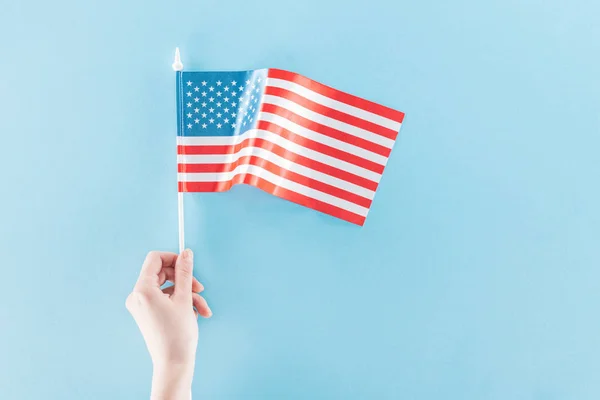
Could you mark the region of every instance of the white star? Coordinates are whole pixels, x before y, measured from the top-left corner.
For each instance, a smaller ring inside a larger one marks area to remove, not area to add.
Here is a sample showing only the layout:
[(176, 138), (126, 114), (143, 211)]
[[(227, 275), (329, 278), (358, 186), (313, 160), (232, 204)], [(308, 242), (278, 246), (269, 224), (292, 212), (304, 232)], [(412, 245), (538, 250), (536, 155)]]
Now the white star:
[(261, 83), (259, 82), (261, 82), (261, 78), (259, 77), (258, 76), (257, 82)]
[(236, 112), (232, 113), (232, 117), (234, 118), (238, 115), (235, 113)]
[(248, 115), (248, 111), (246, 110), (244, 113), (245, 117), (246, 116)]
[(245, 84), (246, 82), (246, 85), (250, 84), (250, 80), (246, 80)]
[(254, 99), (255, 96), (253, 95), (252, 94), (250, 98), (253, 99)]
[(220, 123), (219, 124), (218, 122), (217, 127), (219, 130), (222, 126), (222, 124)]
[(199, 108), (195, 108), (194, 111), (196, 113), (197, 113), (201, 110)]
[(236, 86), (237, 82), (235, 80), (231, 82), (232, 87), (233, 86)]
[(257, 88), (256, 91), (256, 93), (259, 93), (260, 89), (261, 88)]
[(217, 86), (221, 86), (222, 82), (220, 80), (216, 82)]
[(206, 83), (208, 82), (204, 81), (200, 83), (203, 85), (201, 86), (205, 86), (208, 84)]
[(201, 93), (202, 97), (206, 97), (207, 95), (206, 91), (204, 91)]
[(188, 113), (187, 116), (189, 118), (193, 117), (192, 116), (192, 113)]
[(204, 102), (200, 104), (203, 106), (201, 107), (205, 107), (208, 105), (206, 104), (208, 103)]
[(239, 86), (238, 89), (240, 92), (244, 90), (244, 87), (243, 86)]
[(228, 117), (227, 119), (226, 117), (224, 120), (224, 123), (228, 123), (229, 121)]
[(194, 121), (197, 125), (200, 121), (197, 117)]
[(231, 94), (234, 98), (237, 94), (234, 90)]
[(251, 119), (248, 121), (252, 122), (253, 120), (253, 118), (249, 118)]
[(257, 103), (258, 98), (255, 98), (254, 101), (254, 103)]
[(247, 122), (248, 121), (244, 121), (243, 124), (245, 126)]
[(210, 118), (212, 119), (209, 119), (209, 123), (212, 123), (210, 124), (214, 123), (214, 119)]
[(229, 87), (227, 85), (225, 88), (224, 86), (224, 91), (227, 92), (229, 91)]
[(187, 107), (192, 107), (192, 103), (189, 102), (185, 105), (187, 105)]
[(251, 87), (253, 88), (251, 89), (255, 89), (256, 87), (257, 86), (253, 83)]
[(221, 107), (222, 103), (220, 102), (218, 102), (216, 103), (217, 107)]
[(220, 91), (216, 93), (219, 98), (222, 94)]
[(210, 86), (212, 87), (209, 87), (209, 91), (212, 92), (214, 91), (214, 87)]
[(217, 113), (216, 115), (219, 119), (222, 115), (221, 113)]
[(194, 86), (194, 91), (197, 92), (201, 89), (197, 86), (195, 88)]
[(214, 108), (210, 108), (209, 111), (211, 113), (215, 112), (214, 111)]
[(195, 102), (199, 102), (200, 99), (197, 97), (195, 98), (194, 99)]
[(229, 108), (225, 107), (223, 111), (226, 113), (230, 112), (229, 111)]
[(202, 115), (202, 118), (206, 118), (207, 116), (207, 114), (205, 113), (200, 114)]
[(237, 126), (235, 125), (237, 124), (233, 123), (231, 124), (232, 128), (235, 128)]
[(191, 129), (193, 125), (190, 123), (187, 125), (188, 129)]
[(227, 98), (226, 96), (223, 100), (226, 102), (230, 101), (229, 100), (228, 96)]
[(187, 84), (187, 86), (192, 86), (192, 82), (190, 81), (188, 81)]
[(202, 128), (206, 129), (207, 128), (207, 124), (205, 123), (203, 123), (202, 126)]
[(237, 103), (235, 102), (233, 102), (231, 103), (232, 107), (235, 107)]
[(188, 92), (185, 94), (189, 97), (193, 96), (192, 95), (192, 92)]
[(215, 99), (212, 97), (210, 99), (209, 97), (209, 102), (214, 102)]

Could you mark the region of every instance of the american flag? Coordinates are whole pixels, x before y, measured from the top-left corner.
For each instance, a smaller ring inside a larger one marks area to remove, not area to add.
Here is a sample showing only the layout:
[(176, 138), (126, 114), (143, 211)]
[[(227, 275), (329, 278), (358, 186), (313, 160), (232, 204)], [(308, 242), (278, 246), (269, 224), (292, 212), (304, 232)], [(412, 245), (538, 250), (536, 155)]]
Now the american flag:
[(240, 183), (250, 184), (276, 196), (362, 226), (372, 203), (373, 198), (404, 117), (404, 113), (363, 99), (329, 87), (298, 74), (278, 69), (255, 70), (231, 72), (177, 72), (178, 123), (178, 191), (183, 192), (223, 192)]

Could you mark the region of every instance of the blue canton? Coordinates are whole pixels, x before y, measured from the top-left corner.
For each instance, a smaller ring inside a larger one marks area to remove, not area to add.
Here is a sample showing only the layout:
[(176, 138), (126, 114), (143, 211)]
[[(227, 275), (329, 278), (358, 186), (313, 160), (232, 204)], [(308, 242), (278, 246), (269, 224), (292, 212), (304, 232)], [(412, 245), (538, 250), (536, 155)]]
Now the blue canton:
[(178, 77), (178, 136), (230, 136), (242, 134), (248, 130), (256, 127), (258, 114), (260, 107), (267, 75), (267, 69), (229, 72), (182, 72)]

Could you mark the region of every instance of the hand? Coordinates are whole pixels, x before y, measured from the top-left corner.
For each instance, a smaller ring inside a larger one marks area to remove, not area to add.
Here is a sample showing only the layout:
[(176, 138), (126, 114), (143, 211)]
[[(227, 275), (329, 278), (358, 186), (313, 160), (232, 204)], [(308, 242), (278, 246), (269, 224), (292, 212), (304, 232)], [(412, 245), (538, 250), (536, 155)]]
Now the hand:
[[(127, 298), (126, 306), (138, 325), (146, 343), (153, 362), (154, 369), (152, 391), (152, 399), (183, 399), (191, 397), (191, 388), (198, 337), (198, 326), (196, 320), (198, 315), (208, 318), (212, 313), (205, 300), (199, 294), (204, 288), (193, 276), (193, 252), (186, 250), (179, 256), (173, 253), (152, 251), (148, 254), (144, 263), (138, 280), (132, 292)], [(161, 290), (161, 286), (167, 281), (171, 281), (175, 285)]]

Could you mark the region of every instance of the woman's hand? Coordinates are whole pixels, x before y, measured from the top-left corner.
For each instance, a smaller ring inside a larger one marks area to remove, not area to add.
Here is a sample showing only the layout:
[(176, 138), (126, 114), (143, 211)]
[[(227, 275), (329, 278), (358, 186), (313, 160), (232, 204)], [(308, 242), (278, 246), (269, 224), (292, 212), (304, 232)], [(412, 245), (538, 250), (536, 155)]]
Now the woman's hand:
[[(191, 390), (198, 336), (197, 316), (210, 317), (212, 313), (205, 300), (199, 294), (204, 288), (193, 276), (193, 253), (188, 249), (179, 256), (173, 253), (151, 251), (147, 256), (138, 280), (132, 292), (127, 298), (126, 306), (138, 325), (145, 341), (152, 359), (154, 368), (152, 390), (152, 399), (186, 399), (191, 397)], [(172, 281), (174, 285), (164, 289), (160, 287), (167, 281)]]

